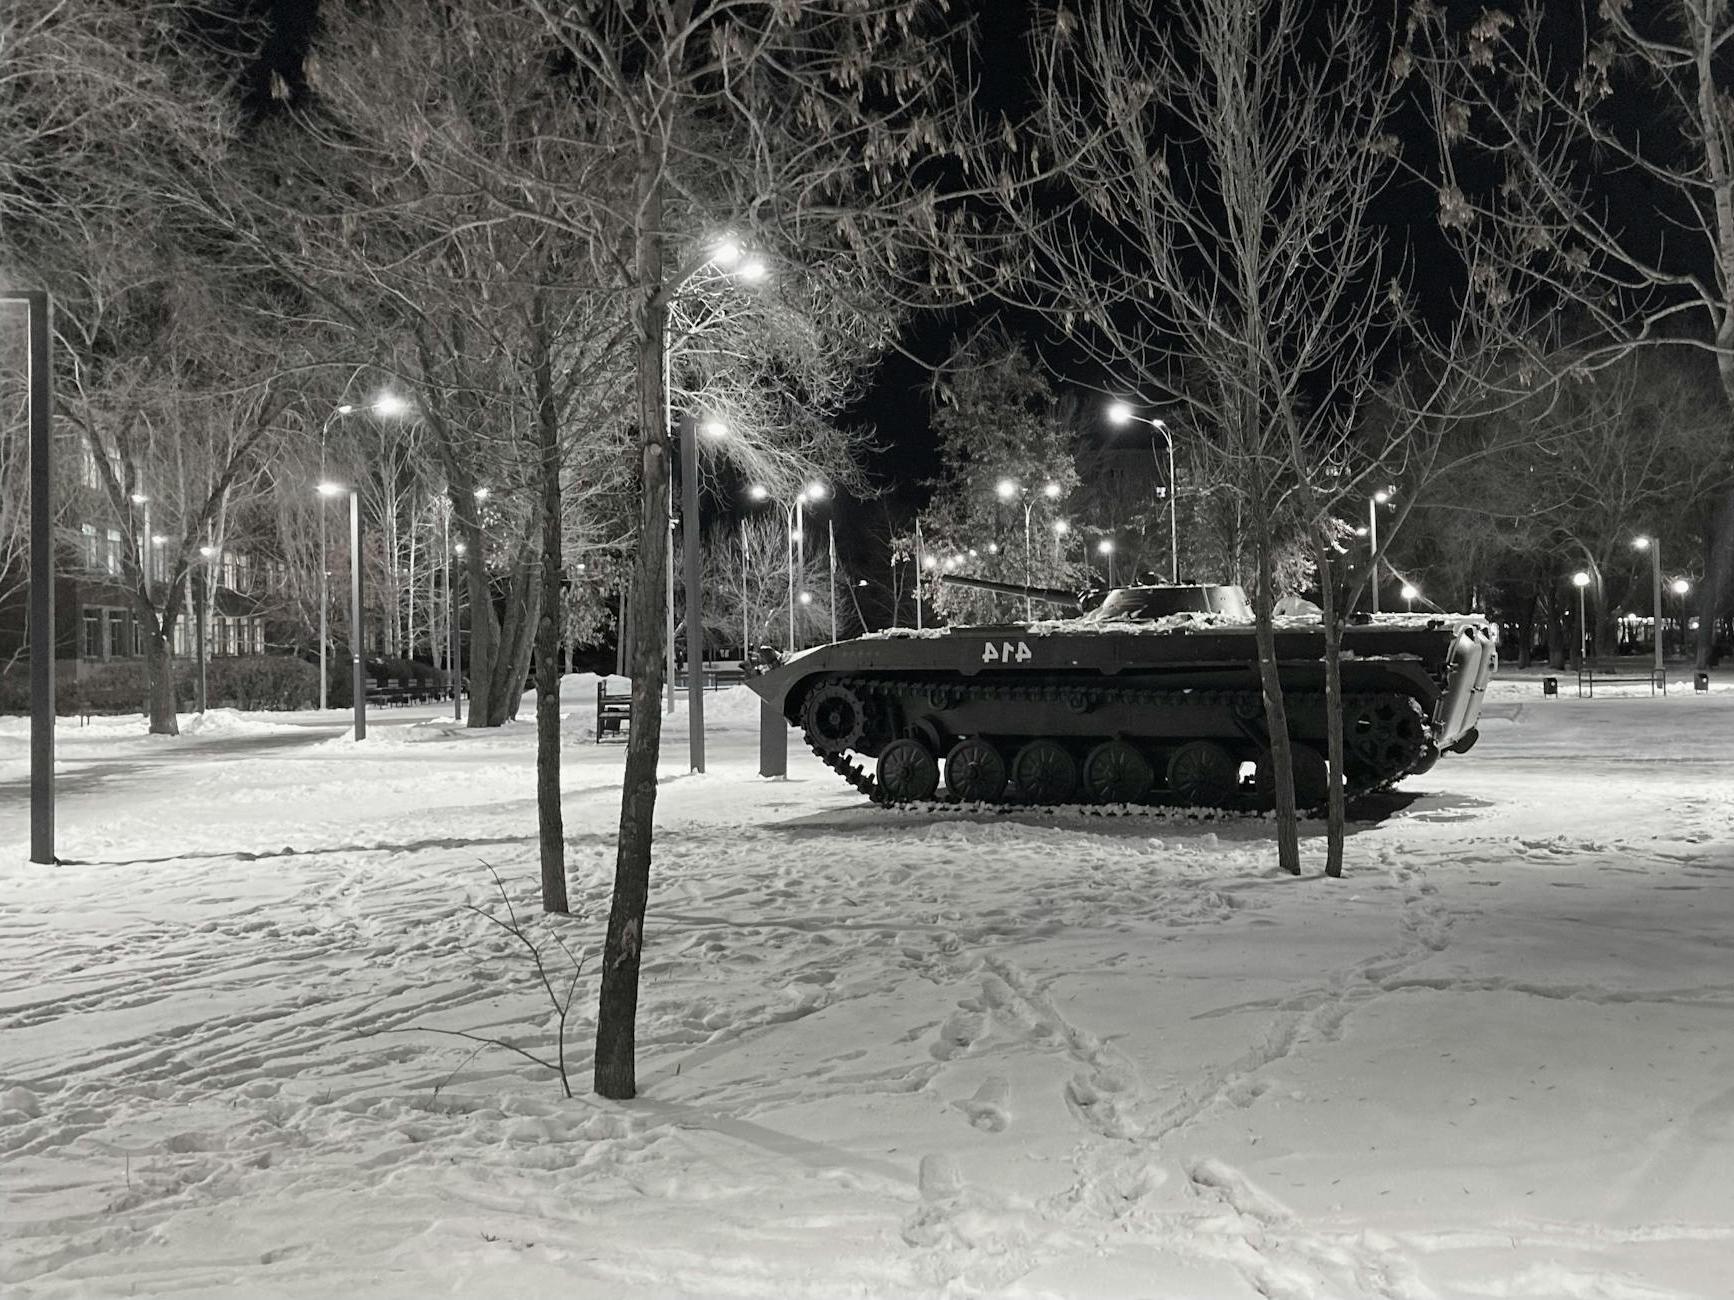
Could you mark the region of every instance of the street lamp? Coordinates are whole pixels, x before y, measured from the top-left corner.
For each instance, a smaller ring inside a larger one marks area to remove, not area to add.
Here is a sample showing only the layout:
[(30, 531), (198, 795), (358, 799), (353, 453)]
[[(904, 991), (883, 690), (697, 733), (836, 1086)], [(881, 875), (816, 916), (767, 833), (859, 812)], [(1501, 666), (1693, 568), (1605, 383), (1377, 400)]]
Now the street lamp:
[[(329, 634), (328, 626), (329, 578), (327, 555), (327, 527), (323, 502), (319, 512), (320, 589), (319, 671), (320, 681), (319, 707), (322, 711), (328, 709), (328, 672), (327, 657)], [(337, 418), (355, 413), (359, 408), (352, 403), (340, 403), (322, 423), (320, 434), (320, 473), (319, 494), (327, 497), (346, 490), (341, 486), (324, 481), (326, 439), (331, 426)], [(388, 390), (379, 393), (368, 406), (375, 415), (389, 418), (401, 416), (409, 412), (408, 400)], [(478, 491), (478, 499), (485, 499), (486, 489)]]
[(1653, 630), (1653, 672), (1657, 681), (1663, 681), (1665, 672), (1662, 642), (1663, 615), (1662, 606), (1662, 585), (1659, 538), (1639, 535), (1632, 543), (1635, 549), (1648, 552), (1651, 558)]
[(1375, 615), (1379, 613), (1379, 547), (1377, 525), (1377, 507), (1387, 503), (1394, 494), (1394, 488), (1387, 488), (1376, 491), (1369, 502), (1369, 516), (1368, 533), (1370, 540), (1371, 563), (1370, 578), (1370, 592), (1371, 612)]
[(352, 659), (352, 680), (354, 737), (357, 742), (366, 738), (365, 692), (365, 671), (363, 655), (363, 593), (360, 536), (359, 495), (355, 487), (327, 481), (318, 485), (319, 494), (326, 497), (347, 493), (349, 500), (350, 533), (351, 603), (350, 632)]
[(207, 706), (207, 604), (209, 597), (209, 579), (210, 563), (220, 553), (213, 545), (201, 545), (198, 552), (204, 563), (201, 571), (197, 576), (194, 591), (196, 632), (196, 713), (205, 714)]
[(1414, 601), (1420, 594), (1417, 588), (1411, 584), (1405, 582), (1400, 593), (1407, 605), (1407, 612), (1412, 614)]
[[(664, 433), (670, 448), (671, 472), (667, 484), (669, 526), (665, 540), (666, 710), (671, 715), (675, 707), (674, 582), (674, 408), (672, 361), (674, 346), (669, 328), (674, 305), (689, 283), (712, 267), (745, 282), (759, 282), (769, 273), (763, 260), (748, 256), (736, 239), (726, 236), (713, 242), (702, 259), (671, 284), (664, 297), (661, 325)], [(689, 665), (689, 708), (692, 720), (689, 744), (692, 770), (703, 772), (702, 701), (693, 702), (690, 675), (702, 669), (702, 662)], [(683, 471), (696, 479), (696, 448), (683, 445), (678, 458)], [(689, 592), (689, 624), (698, 623), (702, 648), (702, 625), (696, 593)], [(695, 507), (687, 531), (697, 548), (696, 488), (689, 496)], [(691, 428), (683, 431), (682, 444), (691, 442)], [(710, 423), (719, 434), (727, 431), (718, 421)], [(693, 561), (689, 555), (686, 568), (691, 574)]]
[[(1177, 526), (1177, 482), (1175, 474), (1173, 438), (1165, 422), (1159, 418), (1139, 416), (1125, 401), (1117, 401), (1109, 405), (1107, 414), (1111, 424), (1122, 425), (1135, 421), (1147, 424), (1156, 432), (1160, 433), (1165, 441), (1167, 454), (1168, 497), (1170, 532), (1171, 564), (1171, 583), (1179, 585)], [(1155, 458), (1155, 445), (1152, 439), (1152, 454)]]
[(1672, 582), (1671, 589), (1680, 599), (1679, 621), (1680, 625), (1680, 652), (1684, 655), (1686, 648), (1685, 640), (1687, 628), (1686, 605), (1685, 598), (1692, 586), (1686, 578), (1678, 578)]
[(1107, 565), (1107, 584), (1110, 589), (1114, 586), (1113, 566), (1114, 544), (1110, 539), (1103, 539), (1098, 544), (1098, 553), (1106, 557)]
[[(1021, 500), (1024, 518), (1025, 565), (1025, 587), (1032, 586), (1032, 512), (1036, 499), (1014, 480), (1009, 478), (1000, 480), (996, 487), (996, 494), (1003, 501)], [(1051, 502), (1058, 500), (1063, 491), (1059, 483), (1050, 481), (1044, 485), (1041, 495)], [(1026, 592), (1026, 621), (1033, 621), (1033, 598)]]
[(1586, 615), (1585, 610), (1585, 590), (1591, 581), (1590, 575), (1584, 571), (1578, 571), (1572, 575), (1572, 582), (1578, 592), (1578, 639), (1577, 671), (1581, 674), (1584, 668), (1585, 652)]

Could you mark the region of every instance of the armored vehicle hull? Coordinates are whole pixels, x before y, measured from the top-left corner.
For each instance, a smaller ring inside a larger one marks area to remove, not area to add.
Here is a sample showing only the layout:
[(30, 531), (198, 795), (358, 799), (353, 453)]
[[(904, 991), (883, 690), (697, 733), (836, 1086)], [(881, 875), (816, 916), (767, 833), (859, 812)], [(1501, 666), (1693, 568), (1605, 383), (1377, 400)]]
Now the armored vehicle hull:
[[(1099, 617), (1117, 607), (1113, 594), (1096, 614), (1044, 623), (959, 627), (924, 633), (893, 631), (821, 647), (767, 667), (748, 684), (801, 729), (816, 755), (876, 802), (899, 803), (935, 798), (992, 803), (1164, 803), (1251, 808), (1270, 798), (1271, 770), (1253, 627), (1248, 620), (1212, 614), (1181, 614), (1130, 622)], [(1473, 744), (1485, 686), (1495, 666), (1494, 629), (1475, 616), (1395, 616), (1344, 629), (1342, 666), (1346, 787), (1351, 795), (1385, 787)], [(1324, 634), (1316, 620), (1284, 619), (1276, 631), (1276, 653), (1289, 717), (1297, 798), (1304, 808), (1322, 802), (1327, 790)]]

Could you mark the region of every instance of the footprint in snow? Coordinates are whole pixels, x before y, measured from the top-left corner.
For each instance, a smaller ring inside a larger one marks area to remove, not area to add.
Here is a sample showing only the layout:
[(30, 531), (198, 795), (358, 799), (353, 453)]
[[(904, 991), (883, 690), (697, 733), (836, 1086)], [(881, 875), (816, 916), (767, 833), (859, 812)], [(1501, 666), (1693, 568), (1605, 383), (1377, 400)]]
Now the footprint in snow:
[(985, 1015), (979, 1010), (961, 1006), (940, 1025), (938, 1040), (930, 1050), (935, 1059), (944, 1061), (953, 1059), (967, 1051), (980, 1038), (985, 1025)]
[(972, 1126), (987, 1132), (1003, 1132), (1011, 1120), (1006, 1105), (1008, 1094), (1007, 1082), (1003, 1077), (993, 1076), (984, 1081), (972, 1098), (957, 1101), (953, 1104), (964, 1112)]

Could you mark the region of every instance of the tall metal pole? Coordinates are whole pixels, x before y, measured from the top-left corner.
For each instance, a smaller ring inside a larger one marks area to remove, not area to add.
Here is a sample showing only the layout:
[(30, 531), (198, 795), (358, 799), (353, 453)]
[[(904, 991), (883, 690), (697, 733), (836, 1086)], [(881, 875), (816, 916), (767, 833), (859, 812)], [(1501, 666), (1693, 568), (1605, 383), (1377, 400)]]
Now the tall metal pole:
[(703, 699), (704, 630), (701, 603), (702, 585), (699, 528), (699, 484), (696, 421), (689, 412), (680, 417), (680, 442), (682, 497), (681, 523), (684, 558), (685, 611), (687, 652), (687, 689), (689, 708), (689, 759), (691, 771), (701, 773), (705, 770)]
[(206, 713), (207, 703), (207, 608), (209, 597), (209, 564), (211, 547), (201, 547), (201, 555), (204, 562), (195, 576), (196, 646), (196, 711), (201, 714)]
[(1371, 612), (1376, 615), (1380, 612), (1379, 597), (1379, 553), (1377, 523), (1377, 500), (1369, 500), (1369, 534), (1371, 554), (1370, 592)]
[[(676, 705), (676, 651), (673, 585), (675, 572), (674, 551), (675, 489), (673, 472), (668, 475), (667, 494), (667, 515), (669, 522), (665, 543), (664, 572), (666, 662), (665, 713), (673, 715)], [(672, 372), (671, 351), (667, 314), (665, 310), (662, 331), (662, 394), (666, 441), (673, 452)]]
[(827, 521), (829, 567), (829, 597), (831, 616), (831, 642), (835, 644), (838, 638), (836, 602), (835, 598), (837, 569), (834, 528), (834, 517)]
[(742, 556), (741, 563), (741, 577), (742, 581), (741, 594), (742, 622), (741, 660), (744, 669), (750, 658), (749, 577), (748, 550), (748, 539), (749, 533), (747, 521), (743, 518), (740, 523)]
[(25, 290), (0, 293), (0, 301), (25, 304), (27, 315), (30, 537), (29, 595), (28, 599), (31, 705), (30, 752), (31, 828), (30, 862), (40, 865), (55, 865), (54, 731), (56, 714), (53, 494), (52, 430), (51, 307), (46, 290)]
[(790, 625), (791, 651), (796, 647), (796, 578), (798, 570), (804, 579), (804, 524), (803, 497), (797, 496), (792, 513), (791, 541), (793, 560), (790, 571)]
[(915, 524), (914, 591), (917, 630), (923, 630), (924, 621), (921, 587), (924, 559), (921, 525), (918, 518)]
[(1577, 631), (1578, 652), (1577, 659), (1577, 672), (1582, 673), (1586, 656), (1586, 634), (1587, 628), (1585, 604), (1585, 589), (1588, 584), (1578, 584), (1579, 598), (1579, 619)]
[[(1032, 585), (1032, 554), (1031, 521), (1033, 501), (1026, 499), (1023, 506), (1024, 516), (1025, 564), (1025, 587)], [(1033, 599), (1026, 591), (1026, 622), (1033, 622)]]
[(1662, 642), (1663, 626), (1662, 592), (1660, 556), (1660, 539), (1651, 538), (1653, 615), (1654, 671), (1657, 680), (1661, 680), (1665, 671)]
[(319, 611), (319, 663), (320, 677), (319, 706), (322, 711), (328, 708), (328, 665), (327, 661), (329, 634), (328, 626), (329, 582), (327, 538), (326, 501), (323, 495), (319, 500), (319, 546), (320, 550)]
[(352, 682), (355, 741), (364, 740), (366, 735), (366, 692), (363, 648), (364, 626), (359, 501), (359, 490), (352, 487), (349, 491), (350, 504), (351, 602)]
[(454, 554), (450, 534), (450, 507), (448, 502), (444, 520), (446, 555), (447, 670), (452, 697), (453, 721), (461, 721), (462, 670), (460, 662), (460, 640), (457, 593), (454, 584)]
[(1168, 465), (1171, 560), (1171, 584), (1179, 585), (1179, 574), (1177, 527), (1177, 481), (1175, 475), (1174, 451), (1172, 435), (1165, 425), (1161, 425), (1161, 430), (1167, 443)]

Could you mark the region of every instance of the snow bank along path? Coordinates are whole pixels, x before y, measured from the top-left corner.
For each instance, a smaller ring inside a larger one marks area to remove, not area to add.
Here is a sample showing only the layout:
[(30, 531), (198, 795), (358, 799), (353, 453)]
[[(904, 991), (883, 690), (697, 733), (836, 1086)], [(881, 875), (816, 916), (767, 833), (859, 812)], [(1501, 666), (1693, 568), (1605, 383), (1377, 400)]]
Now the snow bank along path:
[[(532, 727), (470, 734), (424, 710), (386, 713), (360, 746), (341, 736), (342, 714), (297, 727), (241, 718), (178, 741), (148, 741), (118, 723), (63, 737), (62, 867), (26, 866), (27, 791), (0, 769), (0, 1294), (21, 1297), (142, 1295), (609, 1296), (1697, 1297), (1734, 1295), (1734, 1003), (1727, 924), (1734, 898), (1734, 696), (1543, 702), (1529, 683), (1496, 686), (1479, 749), (1406, 783), (1415, 800), (1380, 823), (1352, 826), (1345, 881), (1280, 876), (1258, 821), (875, 811), (795, 748), (788, 782), (756, 779), (752, 701), (718, 700), (709, 774), (686, 776), (680, 712), (668, 735), (640, 1029), (642, 1098), (626, 1105), (563, 1097), (544, 1070), (424, 1028), (502, 1035), (546, 1052), (553, 1018), (510, 938), (468, 908), (498, 910), (487, 862), (536, 930)], [(576, 950), (595, 951), (610, 879), (622, 747), (585, 744), (587, 693), (574, 684), (565, 783), (574, 901), (590, 914), (555, 925)], [(586, 976), (571, 1041), (579, 1090), (587, 1084), (593, 985)]]

